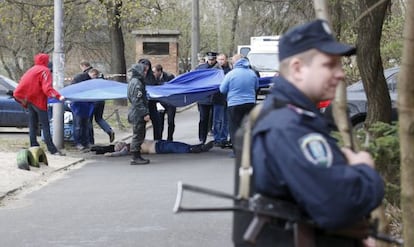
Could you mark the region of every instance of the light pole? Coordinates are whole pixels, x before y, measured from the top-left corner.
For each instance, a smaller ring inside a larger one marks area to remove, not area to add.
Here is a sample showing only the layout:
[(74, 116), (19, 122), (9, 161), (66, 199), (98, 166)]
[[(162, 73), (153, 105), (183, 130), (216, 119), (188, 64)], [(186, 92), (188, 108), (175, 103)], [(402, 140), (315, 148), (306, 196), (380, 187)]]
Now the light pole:
[[(54, 41), (53, 64), (53, 86), (56, 90), (60, 90), (64, 85), (64, 48), (63, 35), (63, 5), (62, 0), (54, 0)], [(64, 133), (63, 124), (63, 103), (54, 103), (53, 106), (53, 141), (57, 148), (59, 149), (63, 148), (63, 131)]]

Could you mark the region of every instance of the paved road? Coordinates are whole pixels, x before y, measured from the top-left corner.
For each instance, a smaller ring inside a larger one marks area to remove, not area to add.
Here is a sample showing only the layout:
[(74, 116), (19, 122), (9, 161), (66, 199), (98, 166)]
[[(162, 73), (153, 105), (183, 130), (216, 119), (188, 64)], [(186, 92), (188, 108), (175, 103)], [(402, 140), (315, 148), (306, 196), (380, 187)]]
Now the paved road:
[[(72, 170), (63, 177), (24, 197), (8, 204), (0, 210), (0, 232), (1, 246), (126, 246), (161, 247), (165, 246), (190, 247), (222, 247), (231, 246), (231, 213), (190, 213), (174, 215), (172, 209), (175, 198), (177, 181), (181, 180), (185, 182), (228, 192), (233, 192), (233, 159), (229, 158), (229, 151), (215, 148), (211, 152), (199, 154), (186, 154), (150, 155), (151, 164), (147, 166), (129, 166), (129, 157), (107, 158), (98, 156), (93, 160), (79, 169)], [(175, 138), (189, 142), (195, 143), (197, 112), (193, 109), (180, 115)], [(197, 194), (187, 193), (184, 197), (184, 204), (198, 206), (230, 205), (228, 201)]]

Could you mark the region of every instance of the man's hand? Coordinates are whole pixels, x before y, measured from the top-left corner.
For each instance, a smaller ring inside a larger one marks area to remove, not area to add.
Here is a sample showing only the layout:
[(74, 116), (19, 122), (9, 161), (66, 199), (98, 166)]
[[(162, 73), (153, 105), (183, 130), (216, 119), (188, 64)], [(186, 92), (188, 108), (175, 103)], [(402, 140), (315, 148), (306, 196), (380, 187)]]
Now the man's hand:
[(62, 94), (59, 98), (59, 101), (64, 101), (65, 99), (65, 98)]
[(354, 152), (348, 148), (343, 148), (341, 149), (347, 159), (349, 163), (349, 165), (354, 165), (363, 163), (373, 168), (375, 168), (375, 164), (373, 159), (371, 155), (367, 152), (365, 151), (361, 151), (357, 153)]

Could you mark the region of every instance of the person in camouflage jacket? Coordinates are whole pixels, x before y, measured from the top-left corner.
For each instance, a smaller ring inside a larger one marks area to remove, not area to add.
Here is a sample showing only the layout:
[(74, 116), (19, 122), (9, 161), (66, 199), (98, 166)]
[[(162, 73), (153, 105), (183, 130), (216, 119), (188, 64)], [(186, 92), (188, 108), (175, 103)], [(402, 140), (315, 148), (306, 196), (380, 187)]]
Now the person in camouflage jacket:
[(148, 159), (144, 159), (141, 155), (141, 145), (145, 139), (146, 131), (146, 123), (150, 120), (147, 95), (146, 88), (144, 81), (144, 65), (140, 64), (134, 64), (129, 71), (131, 74), (131, 78), (128, 83), (127, 95), (130, 106), (128, 113), (128, 122), (132, 124), (133, 130), (133, 134), (131, 142), (130, 151), (133, 156), (130, 165), (142, 165), (147, 164), (150, 162)]

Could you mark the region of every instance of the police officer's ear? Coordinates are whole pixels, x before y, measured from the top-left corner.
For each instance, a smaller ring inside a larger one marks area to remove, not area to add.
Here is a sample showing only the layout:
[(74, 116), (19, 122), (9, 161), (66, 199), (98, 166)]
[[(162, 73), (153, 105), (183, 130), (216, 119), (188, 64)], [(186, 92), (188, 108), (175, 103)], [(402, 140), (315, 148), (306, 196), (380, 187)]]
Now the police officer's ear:
[(295, 81), (302, 80), (302, 73), (301, 73), (303, 69), (303, 61), (295, 56), (288, 61), (288, 70), (289, 68), (288, 75), (289, 73), (288, 77), (293, 77), (291, 78)]

